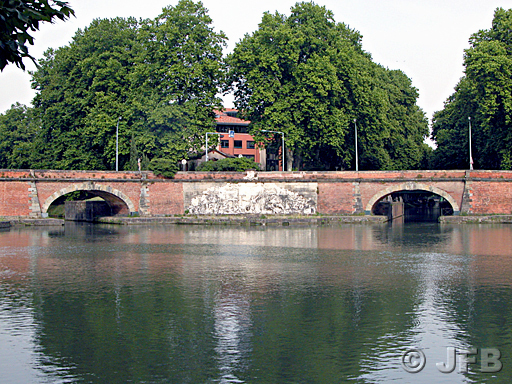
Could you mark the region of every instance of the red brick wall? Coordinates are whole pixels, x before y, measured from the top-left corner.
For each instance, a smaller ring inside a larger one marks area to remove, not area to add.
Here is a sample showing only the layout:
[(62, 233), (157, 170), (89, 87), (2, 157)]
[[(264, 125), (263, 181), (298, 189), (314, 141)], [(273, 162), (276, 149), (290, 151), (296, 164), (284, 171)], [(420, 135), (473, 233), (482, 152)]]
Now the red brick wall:
[(318, 186), (317, 209), (318, 213), (325, 214), (353, 214), (355, 210), (354, 205), (354, 187), (353, 183), (347, 182), (342, 183), (319, 183)]
[(494, 171), (478, 170), (476, 171), (471, 171), (470, 173), (470, 177), (473, 178), (484, 178), (500, 180), (507, 179), (512, 179), (512, 171), (500, 171), (492, 170)]
[(110, 186), (114, 189), (119, 191), (125, 194), (131, 200), (134, 205), (135, 211), (139, 212), (139, 201), (142, 187), (142, 183), (138, 182), (129, 183), (125, 182), (107, 182), (103, 183), (99, 182), (95, 182), (98, 184), (102, 184), (104, 186)]
[[(57, 170), (4, 170), (0, 169), (0, 178), (26, 178), (49, 179), (128, 179), (141, 180), (141, 172), (124, 171), (120, 172), (110, 171), (101, 171)], [(158, 178), (151, 172), (142, 172), (148, 178)]]
[[(310, 181), (333, 180), (377, 179), (381, 180), (398, 179), (408, 179), (423, 180), (432, 178), (437, 179), (448, 178), (446, 179), (463, 178), (467, 175), (465, 171), (365, 171), (361, 172), (349, 171), (327, 172), (312, 171), (280, 172), (265, 172), (257, 171), (258, 180), (278, 180), (282, 181), (287, 180), (305, 180)], [(247, 173), (228, 172), (178, 172), (174, 179), (183, 180), (216, 180), (243, 179)]]
[(472, 184), (471, 209), (471, 213), (478, 214), (512, 214), (512, 182), (495, 182), (473, 181)]
[(58, 191), (71, 185), (73, 183), (67, 183), (47, 182), (36, 182), (36, 185), (38, 193), (38, 197), (41, 208), (48, 197), (54, 193)]
[[(358, 180), (361, 196), (362, 208), (366, 209), (371, 198), (388, 187), (407, 182), (413, 182), (434, 186), (446, 192), (456, 201), (460, 208), (464, 186), (463, 179), (469, 176), (472, 194), (469, 213), (482, 214), (512, 214), (512, 171), (414, 171), (338, 172), (257, 172), (258, 182), (296, 182), (301, 181), (318, 182), (318, 212), (326, 214), (352, 214), (355, 210), (354, 183)], [(135, 211), (139, 211), (139, 203), (142, 177), (149, 181), (149, 213), (155, 215), (184, 214), (183, 185), (180, 181), (242, 181), (248, 174), (231, 172), (221, 173), (179, 172), (175, 180), (161, 181), (150, 172), (82, 171), (60, 171), (0, 170), (0, 216), (28, 216), (30, 204), (28, 193), (28, 179), (36, 181), (39, 201), (42, 206), (50, 195), (67, 187), (88, 181), (120, 191), (131, 199)]]
[(30, 212), (29, 209), (30, 204), (28, 188), (30, 187), (28, 182), (21, 181), (5, 182), (0, 181), (0, 216), (28, 216)]
[(184, 214), (183, 188), (183, 184), (181, 183), (172, 182), (166, 183), (159, 182), (150, 184), (149, 189), (150, 211), (150, 215), (165, 215)]

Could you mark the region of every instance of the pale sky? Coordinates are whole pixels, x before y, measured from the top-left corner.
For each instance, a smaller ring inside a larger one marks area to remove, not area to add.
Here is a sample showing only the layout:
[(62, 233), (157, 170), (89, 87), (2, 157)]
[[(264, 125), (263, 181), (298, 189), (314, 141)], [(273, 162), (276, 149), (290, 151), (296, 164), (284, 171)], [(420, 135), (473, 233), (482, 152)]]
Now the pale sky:
[[(491, 27), (494, 10), (499, 7), (512, 9), (512, 0), (317, 0), (316, 4), (323, 5), (333, 12), (336, 21), (345, 23), (362, 34), (363, 49), (371, 54), (375, 62), (391, 69), (400, 69), (410, 78), (420, 94), (418, 104), (430, 119), (433, 113), (443, 108), (443, 104), (463, 74), (463, 50), (469, 47), (468, 41), (472, 33)], [(132, 0), (68, 0), (69, 5), (75, 10), (76, 16), (65, 22), (59, 21), (54, 24), (43, 24), (40, 31), (35, 33), (35, 45), (29, 48), (29, 52), (37, 58), (41, 58), (44, 51), (50, 47), (57, 48), (69, 44), (77, 29), (87, 27), (93, 19), (121, 17), (153, 18), (159, 15), (163, 7), (177, 4), (178, 0), (149, 0), (144, 2)], [(289, 16), (290, 8), (297, 2), (293, 0), (259, 0), (255, 1), (215, 0), (202, 0), (212, 18), (215, 31), (223, 31), (229, 39), (226, 53), (231, 51), (236, 43), (246, 34), (255, 31), (265, 11), (284, 13)], [(30, 86), (30, 75), (11, 64), (0, 73), (0, 114), (17, 102), (29, 105), (35, 93)], [(232, 98), (225, 97), (225, 107), (232, 107)], [(28, 59), (24, 62), (29, 70), (34, 70), (33, 64)]]

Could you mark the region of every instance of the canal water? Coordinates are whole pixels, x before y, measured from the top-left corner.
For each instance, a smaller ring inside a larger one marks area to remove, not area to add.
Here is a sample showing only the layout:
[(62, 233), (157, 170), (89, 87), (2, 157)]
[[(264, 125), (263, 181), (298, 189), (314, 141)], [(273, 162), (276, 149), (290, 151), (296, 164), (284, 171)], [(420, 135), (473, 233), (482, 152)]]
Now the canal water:
[(0, 233), (0, 383), (451, 383), (512, 383), (512, 226), (476, 225), (453, 226), (428, 223), (424, 224), (279, 227), (163, 226), (116, 226), (68, 224), (61, 228), (14, 228)]

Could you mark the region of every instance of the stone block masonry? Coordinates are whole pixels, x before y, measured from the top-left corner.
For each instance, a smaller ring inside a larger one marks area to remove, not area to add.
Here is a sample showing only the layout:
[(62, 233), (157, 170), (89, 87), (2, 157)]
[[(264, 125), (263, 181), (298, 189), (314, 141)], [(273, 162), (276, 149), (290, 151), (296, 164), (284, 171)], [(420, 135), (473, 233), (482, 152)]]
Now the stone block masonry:
[(317, 213), (317, 183), (274, 183), (270, 182), (264, 183), (247, 182), (243, 183), (207, 183), (184, 184), (184, 202), (190, 214), (205, 215), (237, 215), (252, 214), (285, 215), (295, 214), (308, 215)]
[(326, 215), (346, 215), (371, 214), (373, 206), (382, 198), (396, 191), (419, 190), (429, 191), (446, 199), (453, 208), (455, 215), (459, 213), (483, 215), (495, 214), (512, 215), (512, 171), (412, 171), (312, 172), (179, 172), (174, 179), (161, 179), (150, 172), (76, 171), (30, 170), (0, 170), (0, 217), (46, 217), (49, 206), (58, 198), (71, 192), (83, 190), (101, 197), (111, 206), (114, 215), (121, 216), (137, 215), (148, 217), (180, 215), (188, 213), (198, 215), (310, 215), (318, 213)]

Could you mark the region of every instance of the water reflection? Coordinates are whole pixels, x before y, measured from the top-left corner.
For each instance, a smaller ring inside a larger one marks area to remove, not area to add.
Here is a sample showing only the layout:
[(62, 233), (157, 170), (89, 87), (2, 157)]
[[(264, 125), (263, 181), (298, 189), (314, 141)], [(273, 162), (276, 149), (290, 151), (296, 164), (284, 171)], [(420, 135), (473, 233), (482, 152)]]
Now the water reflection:
[[(318, 383), (352, 381), (364, 383), (399, 382), (508, 382), (512, 375), (512, 309), (511, 271), (512, 228), (505, 226), (442, 226), (434, 224), (391, 226), (292, 227), (287, 228), (183, 226), (133, 227), (68, 224), (63, 228), (15, 229), (0, 234), (0, 363), (10, 382), (52, 383), (81, 381), (95, 383), (158, 382), (195, 383), (199, 382)], [(477, 365), (466, 374), (441, 374), (434, 363), (446, 360), (446, 347), (494, 347), (502, 350), (504, 370), (495, 375), (480, 373)], [(400, 354), (409, 346), (422, 347), (428, 359), (424, 371), (412, 376), (400, 367)]]

